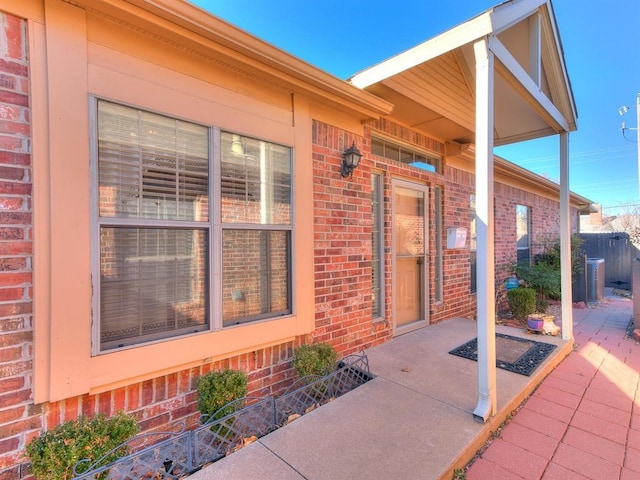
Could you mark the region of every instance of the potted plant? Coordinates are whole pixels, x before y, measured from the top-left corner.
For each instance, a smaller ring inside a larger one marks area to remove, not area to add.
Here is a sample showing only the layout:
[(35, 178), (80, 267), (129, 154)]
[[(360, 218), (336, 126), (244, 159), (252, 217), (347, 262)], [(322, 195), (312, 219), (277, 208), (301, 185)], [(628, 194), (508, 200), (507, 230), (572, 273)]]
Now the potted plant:
[(529, 330), (538, 331), (542, 331), (544, 323), (543, 316), (539, 314), (532, 314), (527, 317), (527, 327)]

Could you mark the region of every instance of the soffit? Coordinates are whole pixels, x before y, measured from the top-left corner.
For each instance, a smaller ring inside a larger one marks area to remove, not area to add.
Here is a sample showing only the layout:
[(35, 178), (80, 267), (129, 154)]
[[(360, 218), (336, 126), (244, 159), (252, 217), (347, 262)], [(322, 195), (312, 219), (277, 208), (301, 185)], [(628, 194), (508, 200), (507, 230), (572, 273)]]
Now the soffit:
[[(475, 140), (475, 79), (476, 71), (473, 44), (479, 39), (492, 37), (493, 45), (499, 46), (495, 58), (494, 107), (494, 145), (501, 145), (527, 140), (576, 129), (576, 111), (553, 13), (550, 2), (542, 0), (510, 0), (439, 36), (355, 75), (350, 80), (353, 84), (382, 97), (395, 105), (393, 118), (427, 134), (443, 140), (469, 144)], [(534, 80), (533, 66), (537, 60), (540, 67), (539, 80)], [(524, 87), (519, 81), (524, 77), (528, 77)], [(539, 36), (533, 35), (532, 31), (540, 31)], [(519, 78), (514, 69), (523, 73)], [(565, 122), (556, 121), (561, 116)], [(536, 50), (534, 42), (541, 46)]]

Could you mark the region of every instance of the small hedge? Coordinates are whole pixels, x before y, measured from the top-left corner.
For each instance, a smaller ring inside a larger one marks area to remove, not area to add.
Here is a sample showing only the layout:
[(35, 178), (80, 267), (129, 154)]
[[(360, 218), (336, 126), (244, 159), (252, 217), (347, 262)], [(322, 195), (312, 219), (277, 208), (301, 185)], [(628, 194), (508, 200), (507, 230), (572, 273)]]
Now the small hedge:
[(317, 375), (322, 376), (330, 373), (335, 370), (337, 359), (337, 353), (333, 347), (326, 343), (314, 343), (316, 344), (305, 345), (301, 346), (295, 350), (294, 354), (293, 365), (299, 376), (303, 377), (311, 375)]
[(536, 292), (533, 288), (520, 287), (518, 288), (512, 289), (507, 292), (507, 296), (510, 310), (514, 318), (520, 321), (524, 321), (531, 314), (535, 312), (536, 306)]
[(235, 370), (225, 370), (221, 371), (210, 372), (200, 377), (197, 387), (199, 397), (197, 407), (202, 414), (211, 418), (218, 419), (232, 413), (241, 406), (233, 406), (220, 410), (224, 406), (233, 401), (247, 396), (247, 377), (244, 372)]
[[(83, 416), (75, 420), (68, 421), (48, 431), (33, 439), (26, 447), (26, 453), (31, 463), (33, 476), (39, 480), (67, 480), (74, 477), (73, 469), (79, 460), (90, 459), (95, 462), (100, 459), (110, 451), (136, 435), (140, 431), (134, 418), (120, 411), (117, 415), (108, 418), (104, 415), (100, 414), (92, 418)], [(115, 453), (106, 459), (102, 465), (112, 462), (118, 458)], [(123, 454), (127, 452), (123, 450), (117, 453)], [(87, 463), (84, 467), (88, 468), (91, 464)]]

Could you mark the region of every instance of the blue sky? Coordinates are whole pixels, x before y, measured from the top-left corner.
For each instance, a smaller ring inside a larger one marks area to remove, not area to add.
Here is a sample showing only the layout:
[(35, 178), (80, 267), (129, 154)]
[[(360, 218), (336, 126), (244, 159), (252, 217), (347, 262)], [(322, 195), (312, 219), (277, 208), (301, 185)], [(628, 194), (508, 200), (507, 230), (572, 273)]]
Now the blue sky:
[[(640, 91), (640, 36), (637, 26), (640, 19), (640, 0), (552, 0), (565, 54), (565, 58), (578, 110), (578, 131), (570, 135), (570, 185), (572, 190), (602, 205), (605, 214), (618, 214), (620, 205), (640, 204), (636, 131), (626, 131), (627, 141), (620, 130), (622, 119), (630, 127), (636, 128), (636, 96)], [(264, 40), (342, 79), (416, 45), (498, 4), (501, 0), (325, 0), (318, 2), (303, 0), (190, 0), (195, 4)], [(539, 174), (558, 180), (558, 141), (556, 137), (495, 149), (497, 154)], [(632, 107), (623, 119), (617, 111), (623, 104)]]

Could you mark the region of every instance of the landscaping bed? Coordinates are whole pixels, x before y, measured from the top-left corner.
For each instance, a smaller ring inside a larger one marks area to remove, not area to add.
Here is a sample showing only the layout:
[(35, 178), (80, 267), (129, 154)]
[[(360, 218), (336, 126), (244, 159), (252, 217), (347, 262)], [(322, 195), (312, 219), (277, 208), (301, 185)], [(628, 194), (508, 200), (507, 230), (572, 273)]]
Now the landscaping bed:
[[(129, 480), (151, 479), (156, 480), (181, 478), (230, 454), (326, 403), (356, 388), (372, 379), (366, 354), (362, 352), (342, 359), (335, 370), (325, 375), (304, 377), (279, 396), (255, 397), (245, 397), (232, 401), (219, 410), (232, 412), (220, 417), (215, 415), (203, 416), (194, 430), (186, 430), (184, 424), (177, 424), (174, 432), (160, 432), (141, 434), (117, 447), (102, 458), (92, 463), (86, 460), (78, 462), (74, 470), (74, 480), (106, 479)], [(113, 458), (113, 454), (117, 454), (118, 460), (107, 462), (106, 458)]]

